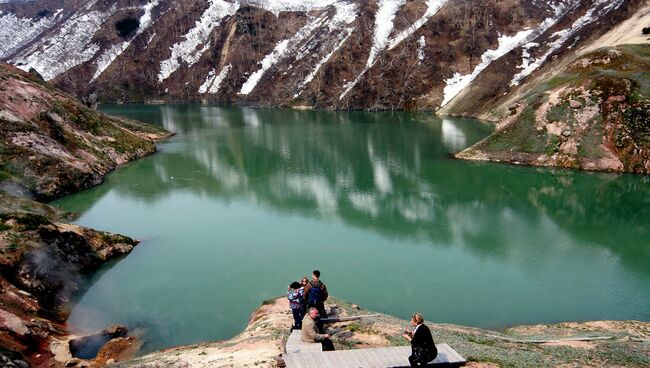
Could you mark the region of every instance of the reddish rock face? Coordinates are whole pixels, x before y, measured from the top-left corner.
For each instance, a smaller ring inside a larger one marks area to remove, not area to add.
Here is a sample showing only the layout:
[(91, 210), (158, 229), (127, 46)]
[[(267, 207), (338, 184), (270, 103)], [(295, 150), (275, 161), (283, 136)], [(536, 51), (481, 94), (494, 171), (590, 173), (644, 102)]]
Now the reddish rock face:
[[(138, 242), (125, 236), (95, 231), (61, 222), (68, 216), (47, 205), (32, 201), (27, 198), (50, 199), (98, 184), (107, 173), (122, 164), (155, 151), (154, 140), (170, 135), (165, 130), (129, 120), (110, 117), (90, 109), (63, 92), (55, 89), (40, 79), (6, 64), (0, 63), (0, 192), (0, 349), (0, 366), (11, 360), (19, 367), (26, 358), (33, 366), (50, 366), (55, 355), (62, 354), (53, 350), (53, 343), (66, 337), (66, 321), (72, 295), (85, 287), (86, 275), (107, 261), (128, 254)], [(135, 345), (132, 339), (113, 346), (109, 351), (115, 351)], [(117, 331), (107, 331), (107, 335), (125, 335)], [(108, 352), (103, 355), (104, 361), (112, 357)]]
[(99, 184), (104, 176), (119, 165), (154, 152), (153, 140), (166, 136), (167, 132), (124, 119), (109, 117), (86, 107), (61, 91), (53, 89), (32, 76), (6, 64), (0, 64), (0, 122), (3, 128), (0, 132), (0, 141), (4, 149), (0, 153), (0, 187), (8, 192), (47, 200)]
[[(591, 37), (605, 32), (639, 7), (640, 0), (618, 0), (613, 2), (568, 0), (556, 1), (510, 0), (418, 0), (410, 1), (322, 0), (318, 1), (256, 0), (152, 0), (104, 2), (52, 1), (39, 0), (23, 4), (0, 4), (7, 32), (14, 29), (18, 32), (0, 51), (0, 57), (27, 70), (32, 67), (62, 88), (81, 97), (96, 92), (101, 101), (145, 102), (150, 101), (199, 101), (209, 103), (234, 103), (265, 106), (306, 106), (341, 109), (437, 109), (458, 91), (465, 90), (447, 109), (452, 114), (477, 115), (499, 102), (501, 96), (513, 89), (512, 80), (525, 69), (523, 59), (533, 66), (517, 79), (522, 80), (579, 47)], [(452, 87), (456, 73), (464, 80)], [(569, 35), (566, 40), (557, 43), (558, 35)]]

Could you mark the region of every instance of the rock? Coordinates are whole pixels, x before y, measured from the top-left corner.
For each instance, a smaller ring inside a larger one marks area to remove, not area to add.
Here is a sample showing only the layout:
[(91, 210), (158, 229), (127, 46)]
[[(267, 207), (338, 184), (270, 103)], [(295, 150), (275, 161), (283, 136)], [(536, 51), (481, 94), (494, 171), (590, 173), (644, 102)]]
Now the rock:
[(31, 67), (30, 68), (28, 72), (28, 73), (34, 77), (39, 81), (41, 82), (45, 82), (44, 78), (42, 76), (35, 68)]
[(115, 362), (115, 359), (108, 359), (106, 362), (107, 365), (111, 364)]
[(568, 137), (571, 136), (572, 133), (571, 130), (567, 129), (563, 131), (562, 134), (564, 137)]
[(570, 100), (569, 104), (571, 108), (576, 109), (580, 108), (582, 107), (582, 103), (576, 100)]
[(114, 325), (110, 326), (103, 331), (106, 334), (111, 338), (124, 337), (127, 335), (128, 330), (125, 326), (119, 325), (115, 324), (117, 325)]
[(356, 304), (352, 304), (351, 306), (353, 309), (360, 310), (360, 307)]

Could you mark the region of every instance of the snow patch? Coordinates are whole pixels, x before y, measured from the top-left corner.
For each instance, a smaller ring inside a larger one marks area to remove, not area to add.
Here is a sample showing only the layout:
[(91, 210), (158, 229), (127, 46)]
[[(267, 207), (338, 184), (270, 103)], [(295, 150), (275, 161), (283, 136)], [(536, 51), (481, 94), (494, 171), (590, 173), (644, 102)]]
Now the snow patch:
[[(52, 36), (42, 39), (27, 50), (23, 51), (20, 55), (12, 59), (11, 63), (26, 71), (33, 67), (48, 81), (53, 79), (68, 70), (93, 58), (100, 48), (98, 44), (90, 42), (103, 23), (115, 12), (115, 5), (106, 12), (92, 11), (77, 14), (73, 16)], [(91, 2), (86, 7), (87, 11), (95, 2)]]
[(341, 46), (345, 43), (352, 33), (354, 29), (349, 27), (346, 34), (343, 34), (343, 36), (335, 47), (326, 55), (321, 59), (307, 77), (302, 82), (299, 87), (299, 92), (294, 94), (294, 98), (298, 97), (306, 85), (311, 82), (316, 75), (320, 69), (325, 63), (329, 61), (329, 60), (335, 52), (339, 50)]
[(418, 40), (418, 64), (421, 64), (423, 60), (424, 62), (425, 56), (425, 51), (424, 51), (426, 44), (425, 36), (423, 34)]
[(43, 32), (52, 27), (55, 23), (61, 19), (61, 14), (63, 9), (59, 9), (51, 16), (38, 19), (22, 18), (18, 18), (14, 13), (6, 13), (0, 12), (0, 59), (4, 59), (25, 45), (33, 41), (40, 36)]
[(338, 2), (340, 0), (271, 0), (273, 1), (265, 0), (245, 0), (244, 3), (264, 9), (273, 13), (278, 16), (280, 12), (287, 11), (309, 11), (323, 9)]
[[(356, 4), (344, 3), (338, 3), (336, 7), (336, 13), (327, 24), (329, 32), (320, 37), (321, 41), (327, 44), (321, 48), (326, 49), (332, 47), (330, 51), (316, 63), (312, 70), (298, 86), (298, 92), (294, 94), (294, 98), (298, 97), (307, 84), (311, 82), (323, 65), (328, 62), (335, 52), (338, 51), (351, 35), (355, 28), (345, 28), (355, 20), (357, 16), (357, 8)], [(307, 52), (316, 53), (310, 47), (302, 52)], [(318, 40), (312, 40), (311, 44), (316, 45)], [(335, 36), (329, 35), (333, 32), (337, 32)]]
[(222, 82), (225, 78), (231, 69), (231, 64), (226, 65), (217, 76), (216, 72), (216, 68), (209, 72), (208, 76), (205, 81), (200, 87), (198, 91), (201, 94), (209, 93), (212, 94), (216, 94), (218, 91)]
[(251, 74), (247, 80), (243, 85), (239, 93), (242, 95), (247, 95), (253, 90), (264, 73), (267, 70), (275, 64), (284, 56), (287, 54), (289, 42), (290, 42), (291, 38), (279, 42), (271, 53), (265, 56), (261, 63), (261, 68), (255, 72)]
[(387, 47), (389, 40), (390, 33), (392, 32), (394, 26), (393, 21), (397, 11), (405, 2), (405, 0), (379, 0), (378, 3), (379, 8), (375, 16), (375, 26), (373, 38), (373, 43), (366, 65), (359, 75), (352, 81), (345, 86), (344, 90), (340, 96), (339, 100), (343, 99), (352, 88), (358, 83), (361, 78), (374, 64), (378, 55)]
[(525, 43), (534, 30), (525, 30), (519, 32), (513, 36), (500, 36), (498, 39), (499, 46), (493, 50), (488, 50), (481, 56), (481, 62), (476, 66), (471, 74), (463, 75), (457, 73), (451, 78), (446, 80), (447, 84), (444, 89), (444, 99), (441, 106), (445, 105), (472, 82), (477, 76), (495, 60), (506, 54), (515, 48)]
[(501, 57), (516, 48), (527, 44), (542, 34), (554, 25), (567, 13), (578, 4), (578, 1), (573, 0), (569, 2), (550, 3), (550, 7), (552, 8), (554, 15), (545, 19), (534, 30), (523, 30), (511, 37), (507, 36), (500, 36), (498, 39), (499, 45), (496, 50), (488, 50), (482, 56), (482, 62), (476, 66), (472, 73), (464, 76), (456, 72), (452, 78), (447, 79), (444, 91), (444, 98), (441, 106), (445, 105), (461, 92), (465, 88), (493, 61)]
[[(516, 86), (525, 78), (540, 67), (547, 59), (563, 45), (572, 38), (575, 33), (600, 18), (604, 16), (613, 10), (618, 9), (624, 2), (624, 0), (596, 0), (593, 5), (584, 15), (579, 18), (567, 29), (556, 32), (552, 35), (558, 38), (551, 43), (546, 52), (538, 58), (532, 61), (527, 61), (524, 66), (522, 62), (523, 70), (514, 76), (510, 84), (512, 86)], [(597, 9), (603, 4), (607, 4), (598, 11)]]
[(241, 5), (237, 2), (229, 2), (222, 0), (209, 0), (209, 6), (196, 23), (194, 27), (184, 36), (184, 40), (178, 43), (174, 44), (171, 48), (172, 53), (169, 59), (165, 60), (161, 63), (160, 71), (158, 75), (159, 83), (165, 80), (181, 66), (181, 61), (190, 66), (197, 62), (201, 57), (211, 46), (209, 37), (214, 28), (218, 26), (225, 17), (233, 15)]
[[(313, 18), (309, 21), (297, 32), (289, 38), (279, 42), (275, 47), (273, 51), (264, 57), (264, 59), (260, 62), (261, 66), (258, 70), (251, 74), (242, 87), (239, 93), (243, 96), (251, 93), (265, 72), (278, 62), (283, 58), (289, 55), (295, 55), (292, 64), (310, 54), (316, 43), (306, 41), (312, 39), (314, 32), (324, 25), (329, 14), (324, 14), (319, 17)], [(337, 29), (343, 25), (351, 23), (356, 17), (356, 5), (345, 2), (341, 2), (337, 7), (336, 13), (327, 24), (329, 30)], [(290, 64), (289, 68), (293, 67)]]
[(137, 30), (135, 35), (128, 40), (112, 46), (101, 55), (98, 58), (96, 62), (96, 70), (90, 82), (92, 82), (98, 78), (112, 63), (120, 55), (128, 48), (133, 40), (147, 29), (152, 23), (152, 19), (151, 15), (153, 8), (157, 6), (160, 0), (153, 0), (143, 6), (144, 13), (139, 20), (139, 27)]
[(409, 37), (419, 29), (444, 6), (447, 0), (428, 0), (427, 3), (428, 8), (424, 15), (409, 27), (402, 31), (396, 36), (392, 38), (389, 42), (388, 51), (394, 48), (405, 39)]

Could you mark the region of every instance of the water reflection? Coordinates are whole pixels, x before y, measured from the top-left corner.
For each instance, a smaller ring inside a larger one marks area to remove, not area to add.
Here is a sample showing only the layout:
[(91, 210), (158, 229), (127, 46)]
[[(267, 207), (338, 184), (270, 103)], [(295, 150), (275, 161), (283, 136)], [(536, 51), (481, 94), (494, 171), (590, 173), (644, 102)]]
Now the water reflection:
[[(56, 202), (66, 209), (80, 213), (80, 224), (129, 234), (145, 240), (134, 253), (98, 278), (72, 313), (71, 325), (99, 328), (114, 322), (145, 321), (152, 326), (152, 348), (233, 336), (246, 323), (249, 312), (263, 300), (281, 293), (286, 281), (317, 265), (327, 270), (327, 282), (340, 295), (370, 308), (406, 317), (416, 309), (435, 316), (434, 320), (488, 327), (563, 320), (621, 318), (649, 319), (650, 287), (650, 181), (648, 177), (586, 173), (456, 161), (449, 154), (485, 137), (491, 129), (467, 119), (438, 119), (428, 114), (263, 110), (194, 106), (121, 106), (109, 111), (160, 124), (179, 135), (159, 146), (160, 153), (129, 165), (110, 176), (105, 184)], [(379, 284), (386, 292), (375, 292)]]
[[(648, 274), (645, 265), (638, 263), (650, 260), (650, 188), (647, 177), (585, 173), (460, 162), (449, 159), (447, 155), (481, 139), (489, 130), (473, 121), (447, 118), (440, 120), (428, 114), (361, 113), (266, 110), (187, 106), (161, 106), (158, 114), (146, 114), (145, 119), (158, 119), (166, 129), (178, 132), (181, 138), (161, 145), (162, 154), (135, 164), (120, 173), (123, 177), (131, 170), (140, 172), (137, 186), (130, 185), (127, 179), (113, 187), (123, 195), (146, 201), (158, 200), (179, 189), (219, 198), (247, 198), (281, 211), (298, 212), (303, 216), (331, 217), (390, 236), (427, 238), (435, 244), (461, 244), (481, 254), (498, 257), (515, 250), (526, 237), (518, 230), (543, 239), (556, 232), (553, 225), (582, 244), (607, 247), (619, 255), (634, 254), (623, 259)], [(140, 117), (139, 111), (131, 111), (131, 116)], [(142, 175), (142, 171), (151, 171), (150, 175)]]

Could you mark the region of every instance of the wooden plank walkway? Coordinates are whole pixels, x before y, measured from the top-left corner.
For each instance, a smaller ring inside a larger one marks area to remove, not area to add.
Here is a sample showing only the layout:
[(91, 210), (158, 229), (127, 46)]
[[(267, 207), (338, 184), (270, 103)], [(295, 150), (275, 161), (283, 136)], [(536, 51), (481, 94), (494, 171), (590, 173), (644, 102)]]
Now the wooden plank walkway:
[(286, 353), (316, 352), (322, 352), (322, 345), (319, 343), (310, 343), (302, 341), (301, 334), (301, 330), (293, 330), (289, 336), (286, 343)]
[[(408, 358), (411, 354), (411, 350), (410, 346), (405, 346), (401, 347), (375, 348), (365, 349), (343, 350), (327, 352), (317, 351), (294, 353), (287, 352), (283, 357), (287, 368), (381, 368), (410, 367)], [(436, 344), (438, 351), (438, 355), (433, 362), (434, 365), (457, 366), (465, 365), (466, 360), (455, 351), (448, 344)]]

